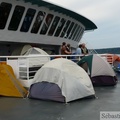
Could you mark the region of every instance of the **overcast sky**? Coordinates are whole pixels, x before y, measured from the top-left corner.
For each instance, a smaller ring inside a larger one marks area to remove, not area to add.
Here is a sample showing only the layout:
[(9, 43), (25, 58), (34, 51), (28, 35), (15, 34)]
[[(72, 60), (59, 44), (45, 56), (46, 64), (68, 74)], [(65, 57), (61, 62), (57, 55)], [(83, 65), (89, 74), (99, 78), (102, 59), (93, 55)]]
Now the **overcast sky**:
[(96, 49), (97, 48), (107, 48), (120, 47), (120, 0), (45, 0), (56, 4), (74, 11), (80, 14), (89, 19), (97, 25), (98, 29), (84, 33), (83, 38), (82, 36), (81, 42), (85, 42), (87, 47), (90, 48)]

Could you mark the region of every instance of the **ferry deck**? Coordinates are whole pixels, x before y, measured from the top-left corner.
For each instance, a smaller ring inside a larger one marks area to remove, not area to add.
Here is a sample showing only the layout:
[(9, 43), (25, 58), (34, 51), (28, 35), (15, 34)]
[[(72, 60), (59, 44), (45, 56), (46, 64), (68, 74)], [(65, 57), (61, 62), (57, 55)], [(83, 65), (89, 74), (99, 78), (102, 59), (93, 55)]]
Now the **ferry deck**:
[(68, 103), (67, 104), (63, 103), (48, 101), (37, 100), (24, 98), (16, 98), (0, 97), (0, 120), (43, 120), (86, 120), (100, 120), (100, 112), (107, 111), (116, 111), (120, 112), (120, 74), (117, 74), (118, 79), (118, 83), (116, 86), (108, 87), (94, 87), (96, 94), (96, 98), (86, 98), (78, 100)]

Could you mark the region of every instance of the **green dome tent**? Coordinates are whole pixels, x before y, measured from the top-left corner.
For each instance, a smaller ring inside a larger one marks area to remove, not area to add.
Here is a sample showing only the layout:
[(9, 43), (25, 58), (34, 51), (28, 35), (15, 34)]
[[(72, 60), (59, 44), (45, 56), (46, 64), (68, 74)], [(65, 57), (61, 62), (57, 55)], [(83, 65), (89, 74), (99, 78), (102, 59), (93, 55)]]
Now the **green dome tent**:
[(89, 75), (92, 81), (93, 85), (98, 85), (96, 86), (103, 85), (109, 86), (112, 85), (116, 85), (117, 83), (117, 79), (114, 71), (108, 62), (103, 59), (103, 58), (98, 55), (94, 54), (95, 55), (89, 55), (82, 58), (77, 64), (83, 68)]

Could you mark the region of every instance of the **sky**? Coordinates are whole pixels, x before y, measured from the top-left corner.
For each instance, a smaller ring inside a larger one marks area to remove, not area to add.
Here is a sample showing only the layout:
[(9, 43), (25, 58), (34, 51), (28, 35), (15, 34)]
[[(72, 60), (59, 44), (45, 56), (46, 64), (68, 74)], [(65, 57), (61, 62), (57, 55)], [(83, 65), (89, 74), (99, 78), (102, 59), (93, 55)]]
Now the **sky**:
[(95, 23), (98, 28), (93, 31), (86, 31), (83, 36), (80, 42), (82, 43), (84, 42), (89, 49), (109, 48), (111, 48), (120, 47), (120, 10), (120, 0), (46, 0), (46, 1), (54, 3), (63, 7), (71, 10), (89, 19), (90, 20), (94, 23)]

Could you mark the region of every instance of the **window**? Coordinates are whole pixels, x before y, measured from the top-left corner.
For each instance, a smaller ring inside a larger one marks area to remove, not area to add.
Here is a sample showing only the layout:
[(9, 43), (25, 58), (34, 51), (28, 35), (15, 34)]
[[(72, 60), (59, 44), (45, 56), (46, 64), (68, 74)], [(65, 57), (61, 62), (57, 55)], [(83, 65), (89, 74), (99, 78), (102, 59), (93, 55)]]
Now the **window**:
[(81, 29), (78, 36), (77, 41), (80, 41), (81, 36), (82, 37), (84, 30), (82, 27)]
[(29, 29), (32, 21), (34, 17), (36, 11), (33, 9), (29, 8), (24, 19), (22, 26), (20, 30), (20, 31), (24, 32), (28, 32)]
[(70, 36), (71, 35), (71, 31), (74, 25), (74, 22), (72, 22), (69, 28), (65, 37), (66, 38)]
[(81, 25), (80, 27), (79, 25), (79, 30), (76, 37), (75, 41), (78, 41), (79, 36), (82, 29)]
[(78, 24), (78, 28), (75, 35), (75, 38), (72, 38), (76, 41), (77, 38), (79, 34), (79, 32), (81, 28)]
[(4, 29), (9, 15), (12, 5), (7, 3), (2, 2), (0, 5), (0, 29)]
[(60, 36), (61, 37), (66, 37), (67, 33), (66, 32), (68, 28), (69, 24), (70, 26), (70, 21), (68, 20)]
[(72, 38), (74, 33), (77, 26), (77, 25), (76, 23), (71, 31), (71, 35), (70, 33), (69, 39), (71, 39)]
[(19, 25), (24, 12), (25, 8), (21, 6), (16, 6), (14, 12), (12, 16), (12, 18), (9, 25), (8, 29), (11, 30), (17, 30)]
[(73, 32), (73, 35), (71, 39), (74, 40), (77, 33), (79, 29), (79, 26), (77, 24), (76, 27), (74, 34)]
[(52, 14), (48, 14), (42, 27), (40, 34), (46, 34), (47, 31), (50, 25), (53, 18), (53, 15)]
[(52, 36), (58, 23), (60, 19), (60, 17), (56, 16), (49, 31), (48, 34), (48, 35)]
[(59, 24), (56, 32), (55, 31), (55, 36), (58, 37), (66, 21), (64, 18), (62, 18)]
[(43, 21), (46, 14), (45, 12), (39, 11), (38, 15), (37, 16), (31, 31), (31, 33), (38, 33), (38, 31)]
[(83, 28), (80, 36), (80, 38), (83, 36), (84, 30)]

